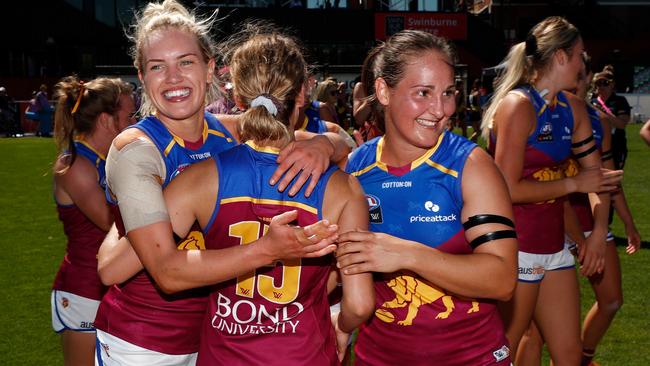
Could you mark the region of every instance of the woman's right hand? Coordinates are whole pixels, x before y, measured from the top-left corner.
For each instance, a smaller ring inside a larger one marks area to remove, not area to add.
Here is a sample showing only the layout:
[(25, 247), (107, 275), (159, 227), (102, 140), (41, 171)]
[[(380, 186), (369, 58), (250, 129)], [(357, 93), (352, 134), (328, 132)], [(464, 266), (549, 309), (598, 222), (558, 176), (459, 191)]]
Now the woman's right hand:
[(260, 243), (265, 242), (260, 248), (272, 261), (280, 259), (311, 258), (324, 256), (335, 251), (336, 247), (335, 242), (338, 238), (338, 225), (332, 225), (326, 220), (322, 220), (303, 228), (290, 225), (297, 219), (298, 212), (294, 210), (276, 216), (272, 218), (269, 228), (266, 234), (260, 239)]
[(583, 169), (580, 169), (577, 175), (567, 179), (572, 179), (575, 185), (575, 189), (574, 192), (591, 193), (611, 192), (617, 190), (619, 187), (623, 177), (623, 170), (613, 170), (602, 168), (587, 168)]

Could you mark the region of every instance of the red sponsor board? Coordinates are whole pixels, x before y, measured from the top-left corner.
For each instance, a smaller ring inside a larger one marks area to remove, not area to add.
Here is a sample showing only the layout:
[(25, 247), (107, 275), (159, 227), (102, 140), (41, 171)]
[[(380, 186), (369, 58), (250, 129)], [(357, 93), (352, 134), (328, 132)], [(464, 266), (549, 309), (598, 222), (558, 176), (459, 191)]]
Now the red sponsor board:
[(391, 13), (375, 13), (375, 39), (384, 40), (394, 34), (404, 29), (414, 29), (428, 32), (452, 40), (467, 40), (467, 13), (452, 13), (422, 12), (416, 13), (395, 12)]

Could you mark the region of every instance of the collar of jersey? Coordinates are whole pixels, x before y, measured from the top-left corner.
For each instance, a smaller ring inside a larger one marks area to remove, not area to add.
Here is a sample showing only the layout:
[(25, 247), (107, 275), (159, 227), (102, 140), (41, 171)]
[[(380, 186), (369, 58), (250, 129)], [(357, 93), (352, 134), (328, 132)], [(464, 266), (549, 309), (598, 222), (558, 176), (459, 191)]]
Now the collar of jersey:
[(83, 139), (75, 139), (74, 141), (75, 143), (79, 143), (85, 146), (96, 154), (99, 158), (100, 159), (105, 161), (106, 159), (104, 155), (99, 152)]
[[(436, 152), (442, 141), (446, 132), (440, 133), (440, 135), (435, 145), (424, 153), (423, 155), (411, 162), (410, 167), (411, 172), (424, 163)], [(377, 144), (376, 157), (376, 163), (377, 167), (387, 172), (388, 172), (387, 164), (381, 161), (383, 151), (384, 141), (384, 137), (381, 137)]]
[(275, 147), (267, 146), (260, 146), (256, 144), (251, 140), (249, 140), (244, 143), (254, 150), (260, 152), (268, 153), (277, 155), (280, 153), (280, 149)]
[[(174, 141), (182, 147), (185, 148), (185, 140), (182, 138), (174, 134), (172, 131), (168, 130), (170, 134), (171, 134)], [(206, 120), (204, 118), (203, 122), (202, 141), (204, 144), (208, 136), (208, 125)]]

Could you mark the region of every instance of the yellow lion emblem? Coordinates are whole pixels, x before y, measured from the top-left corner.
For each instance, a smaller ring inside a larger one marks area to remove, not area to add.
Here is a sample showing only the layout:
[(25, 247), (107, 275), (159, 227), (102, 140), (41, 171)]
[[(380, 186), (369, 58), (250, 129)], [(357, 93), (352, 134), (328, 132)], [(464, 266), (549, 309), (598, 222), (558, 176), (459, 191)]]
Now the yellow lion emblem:
[(191, 231), (187, 236), (187, 237), (180, 242), (177, 247), (180, 250), (206, 250), (204, 238), (202, 232), (198, 231)]
[[(408, 311), (406, 317), (401, 320), (396, 323), (403, 326), (408, 326), (412, 325), (413, 321), (417, 316), (420, 306), (432, 303), (440, 298), (446, 310), (441, 312), (436, 315), (436, 319), (447, 319), (455, 307), (451, 296), (444, 293), (443, 290), (411, 276), (400, 275), (388, 281), (388, 285), (396, 294), (395, 298), (382, 304), (381, 308), (375, 311), (375, 315), (381, 320), (385, 322), (390, 323), (395, 320), (395, 316), (387, 309), (408, 307)], [(468, 314), (480, 311), (478, 301), (472, 301), (472, 306), (467, 312)]]

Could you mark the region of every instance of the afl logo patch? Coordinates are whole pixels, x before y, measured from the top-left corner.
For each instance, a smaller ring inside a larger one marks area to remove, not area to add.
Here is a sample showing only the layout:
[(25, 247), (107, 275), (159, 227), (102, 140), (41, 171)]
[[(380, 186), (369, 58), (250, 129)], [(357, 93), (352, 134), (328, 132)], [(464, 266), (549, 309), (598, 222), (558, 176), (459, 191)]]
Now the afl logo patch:
[(539, 133), (537, 137), (537, 141), (540, 142), (552, 142), (553, 140), (553, 127), (551, 123), (547, 122), (542, 125), (542, 126), (539, 131)]
[(379, 198), (375, 196), (370, 194), (366, 194), (366, 198), (369, 206), (369, 215), (370, 223), (380, 224), (383, 223), (383, 219), (382, 215), (381, 206)]

